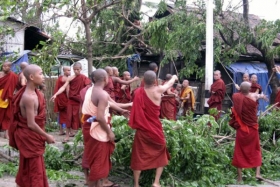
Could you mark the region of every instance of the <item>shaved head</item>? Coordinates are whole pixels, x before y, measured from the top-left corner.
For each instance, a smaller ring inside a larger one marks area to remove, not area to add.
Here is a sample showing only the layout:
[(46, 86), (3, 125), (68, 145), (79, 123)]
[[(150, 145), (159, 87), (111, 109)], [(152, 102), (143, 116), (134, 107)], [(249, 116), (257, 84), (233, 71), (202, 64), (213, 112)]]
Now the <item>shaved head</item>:
[(112, 67), (113, 75), (118, 77), (119, 75), (119, 71), (117, 67)]
[(79, 62), (75, 62), (73, 65), (73, 67), (80, 67), (82, 70), (82, 64)]
[(150, 86), (154, 85), (156, 78), (156, 73), (154, 71), (150, 70), (149, 70), (145, 72), (144, 75), (144, 81), (145, 85)]
[(244, 82), (242, 82), (240, 86), (240, 91), (245, 94), (249, 93), (251, 87), (251, 83), (250, 83), (246, 81)]
[(185, 79), (182, 84), (184, 88), (188, 87), (189, 85), (189, 81)]
[(98, 69), (93, 72), (93, 77), (94, 83), (96, 83), (104, 81), (104, 78), (105, 80), (107, 76), (108, 76), (106, 71), (103, 69)]
[(20, 65), (20, 69), (23, 70), (24, 70), (24, 68), (28, 65), (30, 65), (26, 62), (22, 62)]
[(124, 71), (123, 74), (123, 76), (130, 74), (129, 75), (131, 74), (127, 71)]
[(256, 74), (252, 74), (254, 75), (251, 75), (251, 79), (250, 79), (252, 83), (257, 83), (258, 81), (257, 75)]
[(70, 66), (63, 66), (63, 71), (70, 70)]
[(158, 67), (156, 63), (150, 63), (149, 66), (149, 70), (156, 72), (157, 72), (158, 68)]
[(39, 73), (37, 72), (42, 71), (41, 67), (37, 66), (39, 65), (32, 64), (27, 66), (26, 66), (23, 72), (24, 76), (26, 77), (27, 81), (30, 81), (31, 79), (31, 75), (35, 75), (35, 73)]
[(248, 81), (249, 83), (249, 74), (248, 73), (244, 73), (243, 76), (243, 81)]
[(214, 80), (219, 80), (221, 77), (221, 72), (219, 70), (215, 70), (217, 71), (214, 71)]
[(7, 65), (7, 66), (11, 67), (12, 63), (8, 61), (7, 61), (3, 63), (3, 65)]
[(112, 67), (108, 66), (107, 66), (104, 68), (106, 72), (107, 72), (109, 76), (112, 76), (113, 75), (113, 71)]
[(170, 74), (166, 74), (166, 81), (169, 81), (172, 77), (172, 75)]

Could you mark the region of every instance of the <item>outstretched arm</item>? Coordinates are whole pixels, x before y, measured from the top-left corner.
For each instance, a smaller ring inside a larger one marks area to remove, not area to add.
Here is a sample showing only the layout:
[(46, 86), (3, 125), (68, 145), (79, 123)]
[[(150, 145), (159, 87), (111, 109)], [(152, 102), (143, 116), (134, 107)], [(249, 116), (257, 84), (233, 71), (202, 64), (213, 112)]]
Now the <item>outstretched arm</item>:
[[(109, 95), (109, 101), (110, 107), (112, 107), (113, 109), (118, 111), (119, 113), (118, 109), (119, 110), (118, 108), (120, 108), (120, 109), (124, 108), (131, 107), (133, 103), (132, 102), (128, 103), (119, 103), (115, 102)], [(113, 108), (114, 107), (118, 107), (117, 108)]]
[(56, 97), (56, 96), (60, 94), (66, 90), (70, 82), (71, 81), (76, 77), (74, 76), (70, 76), (72, 77), (68, 77), (64, 85), (49, 99), (53, 101), (54, 101)]
[(139, 80), (140, 79), (136, 76), (132, 79), (127, 81), (121, 79), (117, 77), (112, 77), (113, 81), (116, 82), (120, 83), (121, 84), (128, 85), (135, 81)]
[(163, 93), (172, 86), (174, 85), (172, 84), (176, 83), (174, 82), (178, 80), (178, 77), (175, 75), (173, 75), (171, 79), (163, 85), (159, 86), (157, 87), (159, 87), (158, 91), (161, 95)]

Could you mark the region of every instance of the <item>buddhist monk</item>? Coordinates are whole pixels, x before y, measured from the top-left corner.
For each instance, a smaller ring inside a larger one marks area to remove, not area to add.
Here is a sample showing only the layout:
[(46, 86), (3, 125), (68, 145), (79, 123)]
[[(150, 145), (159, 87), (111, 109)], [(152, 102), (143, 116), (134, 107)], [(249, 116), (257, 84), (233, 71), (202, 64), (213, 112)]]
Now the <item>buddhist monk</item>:
[[(59, 135), (65, 135), (65, 133), (63, 129), (63, 127), (66, 127), (67, 119), (67, 109), (68, 97), (67, 90), (69, 90), (69, 85), (68, 88), (59, 95), (56, 98), (54, 104), (54, 112), (59, 114), (59, 120), (60, 128)], [(71, 74), (71, 70), (69, 66), (64, 66), (63, 69), (63, 75), (58, 77), (58, 78), (55, 85), (54, 92), (55, 93), (64, 85), (67, 80), (67, 79)]]
[(13, 100), (13, 120), (9, 132), (10, 138), (9, 145), (19, 150), (19, 164), (18, 173), (16, 177), (16, 182), (19, 187), (48, 187), (48, 185), (43, 156), (45, 149), (45, 143), (54, 143), (55, 141), (53, 136), (46, 133), (44, 129), (46, 120), (45, 101), (41, 92), (36, 88), (44, 82), (44, 76), (41, 68), (36, 65), (28, 65), (23, 72), (27, 80), (27, 85), (18, 91)]
[[(119, 102), (120, 99), (122, 94), (121, 88), (121, 84), (119, 82), (115, 81), (115, 83), (113, 80), (114, 89), (115, 97), (115, 101), (118, 102)], [(117, 67), (112, 67), (113, 73), (112, 77), (116, 77), (119, 78), (119, 71)]]
[(137, 81), (139, 79), (136, 75), (133, 79), (127, 81), (123, 80), (122, 80), (118, 77), (114, 77), (113, 74), (113, 70), (110, 66), (106, 66), (108, 67), (105, 67), (105, 69), (107, 73), (109, 78), (108, 83), (104, 88), (104, 89), (110, 96), (114, 101), (116, 101), (116, 97), (114, 89), (114, 84), (116, 84), (116, 83), (128, 85), (135, 81)]
[(24, 86), (25, 86), (27, 81), (23, 73), (23, 71), (28, 64), (27, 62), (22, 62), (20, 65), (20, 67), (21, 71), (18, 75), (19, 80), (18, 78), (18, 83), (16, 89), (17, 90), (18, 90)]
[[(119, 101), (121, 103), (127, 103), (131, 102), (131, 89), (130, 85), (121, 85), (121, 89), (122, 93), (121, 91), (122, 94), (120, 94), (121, 97)], [(127, 81), (131, 79), (130, 74), (128, 71), (124, 71), (126, 72), (123, 72), (123, 80)]]
[(182, 85), (183, 85), (182, 91), (180, 96), (181, 102), (181, 106), (183, 109), (183, 114), (184, 116), (190, 112), (191, 110), (192, 112), (194, 111), (195, 99), (194, 93), (192, 89), (189, 85), (189, 81), (188, 80), (184, 80)]
[(11, 67), (12, 63), (10, 62), (4, 62), (2, 65), (2, 70), (0, 73), (0, 129), (5, 131), (4, 132), (4, 138), (8, 139), (8, 130), (11, 123), (12, 113), (12, 108), (11, 103), (13, 96), (14, 93), (16, 89), (16, 86), (18, 82), (18, 76), (14, 73), (11, 71)]
[[(248, 73), (244, 73), (242, 78), (244, 83), (245, 80), (246, 82), (250, 82), (249, 75)], [(236, 83), (235, 85), (236, 89), (239, 90), (240, 90), (240, 88)]]
[(177, 96), (180, 96), (181, 94), (182, 89), (182, 85), (181, 84), (177, 84), (174, 92)]
[[(275, 101), (274, 103), (278, 103), (277, 106), (279, 110), (280, 108), (280, 87), (278, 87), (278, 91), (276, 96)], [(278, 82), (280, 81), (280, 66), (274, 66), (276, 67), (272, 69), (276, 72), (276, 75), (279, 81)]]
[(162, 125), (159, 118), (160, 112), (160, 108), (161, 98), (162, 94), (168, 90), (174, 83), (178, 79), (176, 75), (173, 75), (172, 77), (166, 84), (158, 86), (155, 85), (157, 80), (156, 73), (150, 70), (145, 72), (144, 77), (144, 87), (141, 87), (136, 90), (130, 117), (129, 122), (130, 127), (136, 130), (132, 149), (131, 164), (131, 169), (133, 170), (134, 180), (134, 187), (139, 187), (139, 179), (141, 171), (156, 168), (156, 175), (152, 187), (160, 187), (160, 182), (159, 182), (163, 169), (168, 163), (169, 158), (169, 154), (167, 150), (165, 137), (163, 132)]
[(233, 166), (237, 167), (238, 177), (237, 181), (239, 182), (242, 181), (242, 168), (256, 168), (256, 178), (262, 179), (260, 173), (260, 169), (262, 162), (258, 128), (257, 108), (258, 105), (256, 101), (261, 98), (267, 99), (265, 95), (261, 95), (256, 93), (249, 92), (251, 87), (251, 83), (247, 82), (242, 82), (240, 88), (240, 92), (233, 95), (233, 100), (232, 117), (230, 121), (231, 126), (236, 129), (236, 138), (235, 143), (234, 154), (232, 164)]
[(74, 137), (75, 135), (71, 133), (71, 129), (76, 130), (77, 130), (81, 127), (80, 124), (80, 109), (81, 103), (80, 91), (85, 87), (90, 84), (91, 84), (91, 80), (84, 75), (80, 73), (82, 68), (82, 67), (81, 63), (77, 62), (73, 65), (74, 74), (73, 76), (69, 76), (66, 81), (64, 85), (50, 98), (54, 101), (55, 97), (63, 92), (64, 92), (68, 85), (69, 85), (68, 101), (67, 106), (67, 115), (66, 132), (66, 136), (63, 142), (64, 143), (68, 142), (69, 141), (69, 137)]
[[(160, 108), (161, 106), (160, 117), (161, 119), (176, 120), (177, 108), (176, 101), (175, 96), (176, 98), (176, 94), (174, 92), (175, 89), (172, 86), (165, 91), (167, 92), (164, 92), (161, 101), (161, 103)], [(163, 83), (163, 85), (168, 83), (168, 82), (172, 77), (172, 75), (170, 74), (166, 74), (166, 79)]]
[(257, 75), (253, 74), (251, 77), (250, 82), (251, 80), (251, 87), (250, 92), (255, 93), (256, 93), (260, 94), (262, 91), (261, 85), (258, 84), (258, 80)]
[[(150, 63), (149, 66), (149, 70), (154, 71), (156, 74), (158, 70), (158, 65), (157, 64), (153, 62), (154, 63)], [(140, 87), (144, 87), (144, 79), (142, 79), (140, 86)], [(156, 84), (158, 87), (158, 81), (157, 79)]]
[[(219, 112), (222, 108), (222, 102), (224, 98), (226, 90), (226, 88), (224, 82), (221, 78), (221, 73), (219, 70), (215, 70), (217, 71), (214, 71), (214, 76), (213, 76), (215, 81), (214, 82), (211, 86), (210, 91), (211, 95), (208, 101), (207, 102), (209, 106), (209, 110), (213, 108), (216, 108)], [(217, 115), (214, 115), (214, 116), (216, 120), (219, 119), (220, 115), (220, 111)]]
[[(90, 169), (88, 180), (89, 187), (102, 187), (101, 179), (106, 178), (108, 175), (111, 167), (110, 156), (114, 149), (114, 142), (115, 136), (111, 129), (110, 120), (109, 107), (111, 107), (115, 110), (122, 114), (128, 113), (129, 112), (118, 107), (114, 102), (110, 102), (111, 99), (107, 92), (103, 89), (108, 82), (108, 75), (105, 70), (101, 69), (97, 69), (93, 74), (94, 83), (94, 87), (89, 88), (86, 93), (84, 103), (82, 109), (84, 116), (84, 122), (83, 129), (85, 149), (84, 151), (85, 157), (88, 161)], [(94, 117), (93, 122), (87, 121), (92, 117)]]

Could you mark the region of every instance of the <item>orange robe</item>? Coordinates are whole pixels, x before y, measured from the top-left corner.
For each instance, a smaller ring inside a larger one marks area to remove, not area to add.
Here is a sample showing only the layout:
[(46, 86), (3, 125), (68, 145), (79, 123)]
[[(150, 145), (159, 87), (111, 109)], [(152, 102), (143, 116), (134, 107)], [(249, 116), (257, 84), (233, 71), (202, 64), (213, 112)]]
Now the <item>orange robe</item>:
[[(58, 95), (55, 100), (54, 105), (54, 111), (55, 113), (59, 113), (59, 123), (62, 125), (67, 123), (67, 107), (68, 99), (67, 95), (66, 90), (65, 91)], [(62, 81), (63, 76), (61, 76), (57, 79), (56, 84), (54, 89), (54, 93), (55, 93), (63, 86), (65, 82)]]
[(232, 162), (232, 165), (238, 168), (252, 168), (256, 167), (261, 166), (262, 160), (261, 155), (261, 151), (259, 139), (258, 125), (257, 110), (258, 104), (254, 101), (241, 93), (235, 93), (233, 96), (233, 100), (232, 117), (229, 124), (237, 130), (235, 144), (234, 154)]
[(69, 89), (69, 95), (67, 107), (67, 113), (68, 119), (66, 124), (67, 126), (67, 128), (71, 128), (75, 130), (79, 129), (81, 127), (80, 122), (80, 118), (79, 114), (81, 98), (80, 95), (80, 91), (85, 87), (91, 83), (90, 79), (88, 79), (85, 75), (81, 74), (77, 76), (71, 81), (70, 80)]
[(166, 143), (161, 123), (159, 118), (160, 112), (160, 106), (155, 105), (148, 97), (143, 87), (140, 87), (135, 91), (134, 104), (133, 104), (129, 121), (130, 128), (136, 129), (132, 150), (131, 163), (131, 170), (144, 170), (156, 168), (166, 166), (170, 158), (169, 154), (167, 150)]
[[(217, 79), (211, 86), (211, 90), (210, 88), (211, 94), (211, 95), (208, 101), (209, 109), (214, 108), (215, 108), (220, 111), (222, 108), (222, 102), (225, 96), (226, 90), (226, 88), (223, 80), (221, 79)], [(220, 117), (220, 114), (219, 114), (215, 116), (214, 116), (216, 120)], [(211, 93), (214, 92), (216, 93)]]
[(108, 79), (108, 83), (104, 88), (105, 91), (109, 94), (111, 98), (115, 101), (115, 97), (114, 86), (113, 80), (111, 76), (109, 76)]
[(187, 97), (188, 94), (190, 94), (190, 98), (187, 100), (181, 101), (184, 103), (183, 108), (184, 109), (183, 113), (184, 117), (188, 111), (194, 111), (195, 99), (195, 97), (193, 91), (190, 87), (187, 87), (183, 89), (181, 93), (180, 98), (184, 98)]
[(18, 82), (18, 77), (15, 73), (11, 72), (10, 72), (4, 76), (5, 77), (0, 78), (0, 93), (1, 91), (0, 98), (0, 129), (4, 130), (8, 130), (11, 123), (12, 114), (12, 110), (11, 101), (13, 97), (13, 94), (16, 88), (16, 86)]
[[(18, 173), (16, 177), (16, 183), (21, 187), (48, 187), (47, 177), (46, 174), (43, 155), (45, 150), (45, 144), (46, 138), (40, 135), (29, 128), (27, 124), (27, 119), (22, 116), (20, 110), (20, 101), (23, 94), (25, 90), (25, 86), (22, 89), (18, 91), (13, 100), (13, 117), (12, 124), (9, 130), (9, 145), (19, 150), (20, 156)], [(35, 121), (41, 129), (45, 130), (44, 129), (46, 119), (45, 100), (43, 94), (39, 90), (35, 90), (38, 97), (39, 106), (38, 110), (38, 114), (35, 118)]]

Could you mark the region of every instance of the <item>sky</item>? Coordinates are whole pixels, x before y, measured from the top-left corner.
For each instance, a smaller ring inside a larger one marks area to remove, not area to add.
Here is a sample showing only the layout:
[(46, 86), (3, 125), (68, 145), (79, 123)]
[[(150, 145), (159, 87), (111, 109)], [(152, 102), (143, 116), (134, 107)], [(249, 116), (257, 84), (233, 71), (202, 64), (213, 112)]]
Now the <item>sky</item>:
[[(277, 19), (280, 19), (280, 0), (249, 0), (249, 13), (252, 14), (258, 15), (260, 18), (265, 19), (271, 21), (273, 21)], [(241, 13), (242, 11), (242, 0), (223, 0), (224, 2), (224, 10), (228, 8), (230, 4), (232, 6), (230, 7), (235, 7), (239, 5), (240, 8), (237, 11)], [(142, 6), (141, 10), (146, 13), (150, 15), (150, 16), (154, 14), (156, 10), (153, 9), (145, 6)], [(197, 0), (187, 0), (187, 4), (192, 6), (194, 2), (197, 2)], [(148, 2), (157, 3), (161, 0), (143, 0), (143, 2)], [(144, 18), (146, 21), (147, 17), (146, 19), (144, 15)]]
[[(280, 19), (280, 0), (249, 0), (249, 13), (252, 14), (258, 15), (260, 18), (265, 19), (271, 21), (275, 21), (276, 19)], [(141, 11), (145, 13), (143, 17), (142, 22), (148, 22), (148, 16), (152, 17), (155, 13), (157, 9), (155, 8), (148, 7), (142, 4)], [(231, 7), (235, 7), (239, 5), (240, 8), (236, 11), (242, 13), (242, 0), (221, 0), (224, 1), (224, 5), (223, 9), (226, 10), (231, 4)], [(69, 28), (69, 26), (71, 22), (71, 19), (64, 18), (59, 21), (63, 23), (61, 28), (65, 33)], [(77, 31), (77, 26), (82, 24), (76, 22), (75, 24), (71, 26), (71, 30), (68, 34), (69, 36), (74, 37), (74, 36)], [(156, 8), (156, 5), (161, 1), (159, 0), (143, 0), (143, 4), (145, 4), (146, 2), (154, 4)], [(199, 1), (197, 0), (187, 0), (187, 4), (191, 6), (193, 3)], [(168, 4), (169, 3), (173, 3), (171, 2), (175, 0), (166, 0)], [(207, 1), (209, 0), (204, 0)]]

